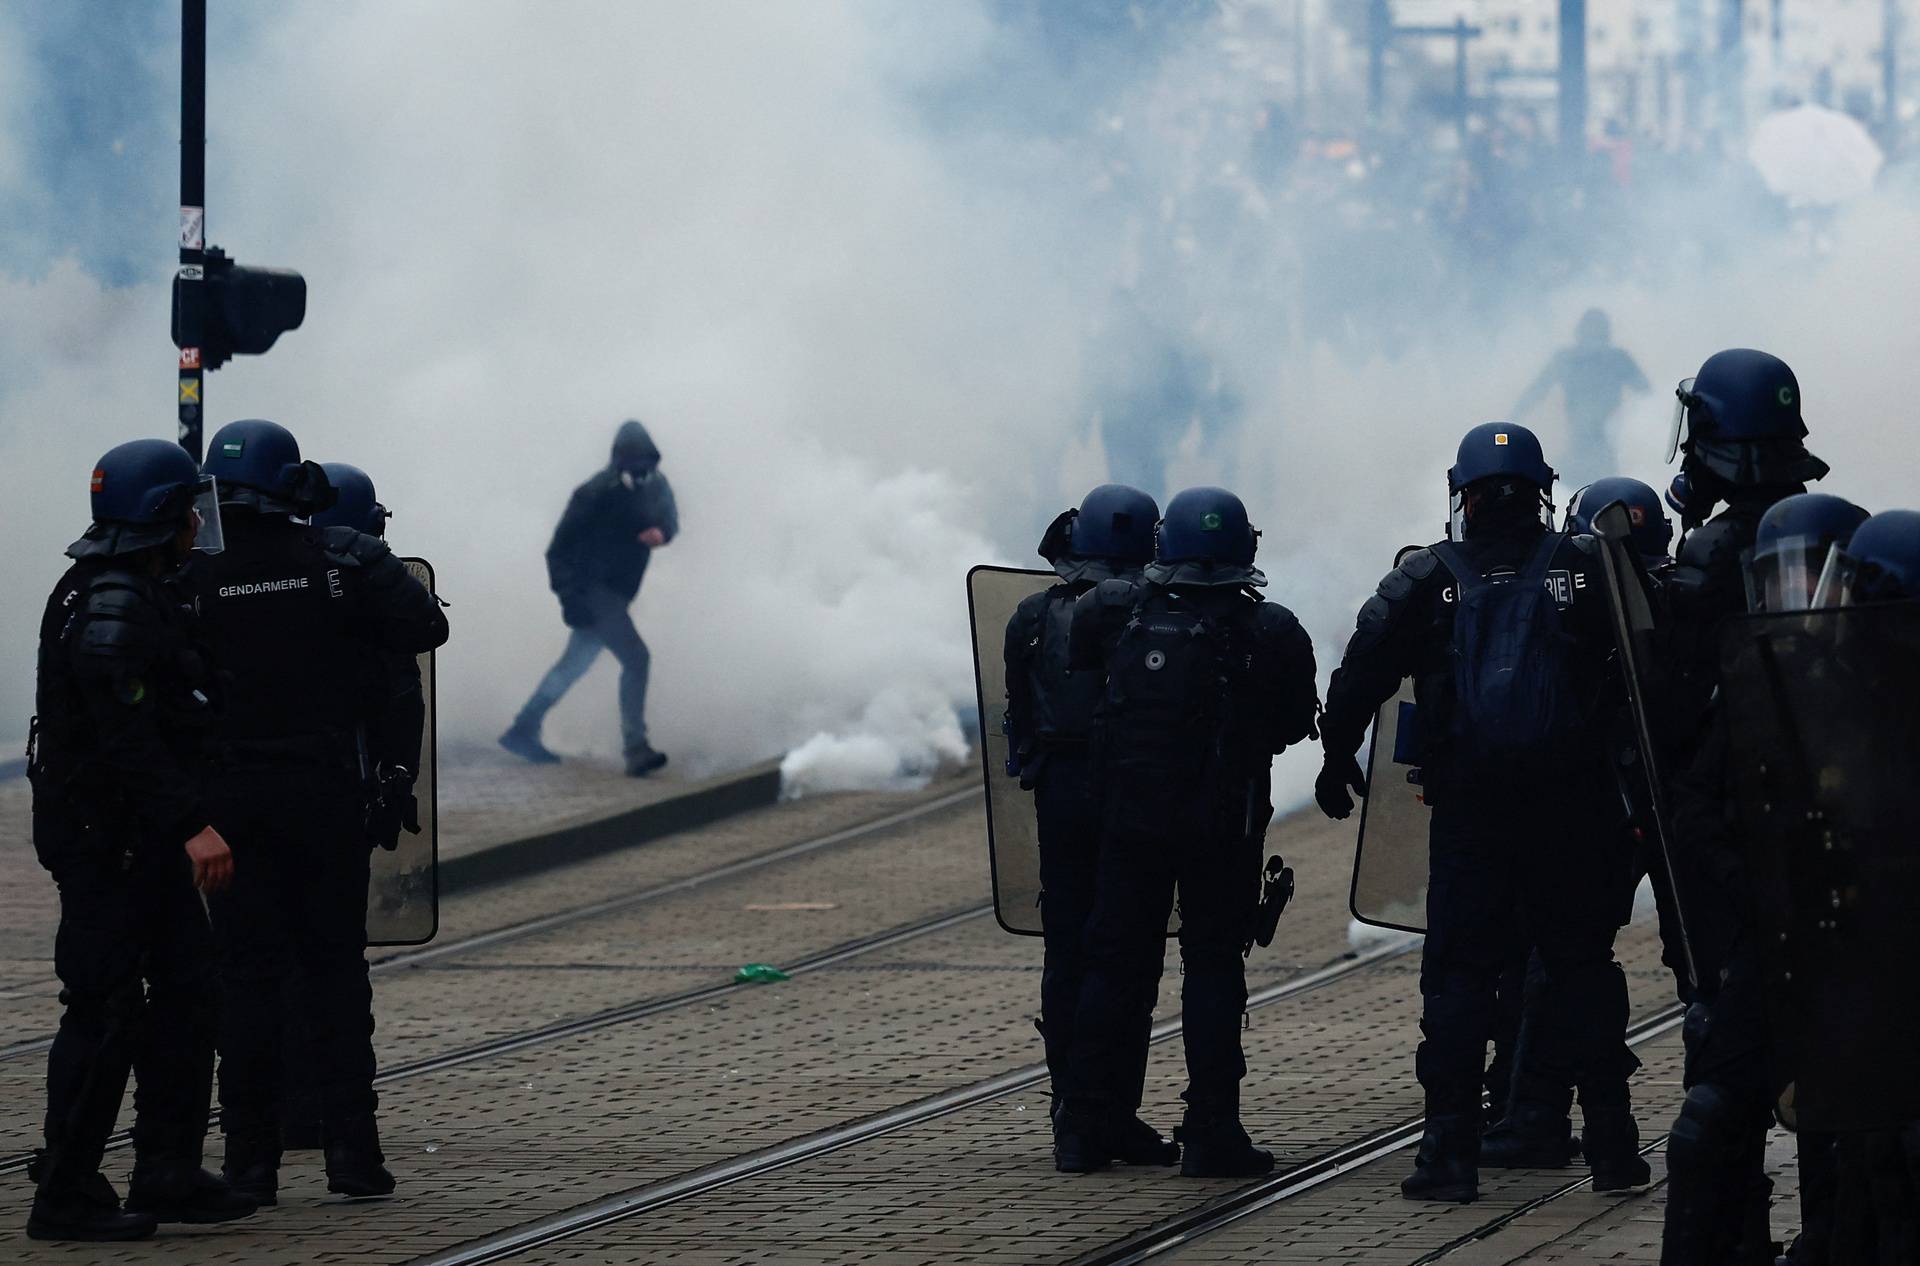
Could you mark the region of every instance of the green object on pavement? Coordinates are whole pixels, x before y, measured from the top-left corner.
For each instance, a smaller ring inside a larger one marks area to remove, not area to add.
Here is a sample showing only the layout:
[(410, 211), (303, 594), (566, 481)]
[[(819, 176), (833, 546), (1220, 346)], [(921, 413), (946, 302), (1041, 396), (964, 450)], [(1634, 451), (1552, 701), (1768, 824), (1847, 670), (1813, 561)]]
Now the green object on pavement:
[(763, 984), (784, 981), (790, 978), (788, 974), (770, 965), (762, 963), (750, 963), (740, 968), (735, 977), (736, 983), (748, 983)]

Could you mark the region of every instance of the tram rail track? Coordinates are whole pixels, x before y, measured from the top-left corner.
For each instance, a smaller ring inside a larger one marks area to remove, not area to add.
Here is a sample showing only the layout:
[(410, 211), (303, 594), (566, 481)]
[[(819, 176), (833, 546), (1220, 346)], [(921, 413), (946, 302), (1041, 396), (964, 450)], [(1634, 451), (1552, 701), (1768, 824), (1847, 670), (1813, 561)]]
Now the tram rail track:
[[(380, 973), (412, 968), (626, 911), (659, 900), (851, 842), (926, 818), (983, 796), (981, 787), (968, 787), (854, 825), (761, 852), (694, 873), (549, 914), (533, 916), (462, 938), (380, 954), (369, 959), (369, 972)], [(52, 1034), (0, 1046), (0, 1061), (46, 1053), (52, 1045)]]
[[(759, 988), (756, 983), (727, 979), (693, 988), (640, 999), (388, 1067), (375, 1076), (374, 1085), (378, 1087), (671, 1012)], [(780, 970), (791, 978), (806, 975), (926, 936), (935, 934), (992, 915), (991, 904), (947, 912), (848, 941), (785, 965)], [(30, 1150), (0, 1159), (0, 1176), (24, 1170), (35, 1156)], [(118, 1131), (108, 1139), (109, 1151), (132, 1143), (131, 1131)], [(217, 1108), (209, 1117), (210, 1126), (220, 1121)]]
[[(1043, 1062), (1014, 1069), (681, 1174), (641, 1185), (414, 1260), (412, 1266), (474, 1266), (503, 1260), (698, 1197), (965, 1110), (1045, 1083), (1049, 1073)], [(1418, 943), (1410, 939), (1380, 945), (1250, 993), (1248, 1011), (1265, 1008), (1352, 977), (1372, 967), (1408, 954)], [(1180, 1035), (1183, 1026), (1177, 1015), (1153, 1026), (1150, 1041), (1159, 1044)]]
[[(1284, 1169), (1204, 1205), (1198, 1206), (1072, 1259), (1067, 1266), (1128, 1266), (1157, 1259), (1241, 1220), (1267, 1210), (1417, 1143), (1425, 1130), (1424, 1115), (1378, 1130)], [(1584, 1174), (1512, 1209), (1507, 1209), (1417, 1259), (1411, 1266), (1432, 1263), (1468, 1244), (1487, 1237), (1533, 1211), (1589, 1185), (1592, 1176)], [(1628, 1026), (1627, 1045), (1636, 1047), (1674, 1030), (1684, 1021), (1684, 1008), (1676, 1005), (1663, 1008)], [(1641, 1148), (1642, 1155), (1658, 1146), (1659, 1139)]]

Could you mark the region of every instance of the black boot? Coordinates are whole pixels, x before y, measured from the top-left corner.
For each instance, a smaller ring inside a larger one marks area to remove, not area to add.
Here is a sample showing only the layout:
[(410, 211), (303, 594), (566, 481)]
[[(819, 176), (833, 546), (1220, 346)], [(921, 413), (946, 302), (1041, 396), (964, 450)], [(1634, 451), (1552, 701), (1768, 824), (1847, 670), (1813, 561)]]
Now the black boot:
[(1483, 1135), (1480, 1149), (1479, 1166), (1489, 1168), (1525, 1168), (1558, 1169), (1568, 1165), (1575, 1150), (1572, 1140), (1571, 1122), (1564, 1112), (1556, 1113), (1552, 1108), (1530, 1103), (1519, 1103)]
[(1623, 1106), (1599, 1111), (1584, 1103), (1583, 1148), (1593, 1176), (1593, 1190), (1600, 1193), (1629, 1191), (1647, 1186), (1651, 1180), (1651, 1167), (1639, 1151), (1640, 1142), (1636, 1122), (1630, 1110)]
[(385, 1167), (374, 1116), (367, 1115), (338, 1123), (326, 1121), (328, 1137), (325, 1149), (325, 1165), (329, 1191), (355, 1198), (389, 1196), (395, 1189), (395, 1178)]
[(1255, 1147), (1235, 1114), (1200, 1117), (1190, 1109), (1182, 1126), (1175, 1131), (1175, 1139), (1181, 1150), (1181, 1172), (1184, 1177), (1205, 1178), (1230, 1178), (1259, 1176), (1272, 1172), (1275, 1157), (1268, 1151)]
[(1120, 1123), (1115, 1140), (1114, 1158), (1132, 1166), (1171, 1166), (1181, 1159), (1181, 1149), (1178, 1143), (1167, 1140), (1150, 1125), (1135, 1115)]
[(1117, 1129), (1092, 1109), (1069, 1103), (1062, 1105), (1053, 1117), (1055, 1170), (1064, 1173), (1091, 1173), (1108, 1167), (1114, 1160)]
[(44, 1184), (36, 1193), (26, 1226), (27, 1237), (35, 1240), (108, 1242), (144, 1239), (153, 1235), (157, 1225), (156, 1219), (149, 1214), (123, 1210), (115, 1192), (104, 1177), (95, 1174), (96, 1181), (87, 1181), (77, 1191), (49, 1191)]
[(1478, 1122), (1471, 1114), (1429, 1114), (1413, 1173), (1401, 1185), (1403, 1197), (1412, 1200), (1436, 1202), (1467, 1203), (1477, 1199)]
[(222, 1176), (233, 1193), (252, 1202), (260, 1208), (277, 1205), (277, 1174), (282, 1153), (277, 1138), (229, 1133), (226, 1137), (225, 1158), (222, 1167)]
[(258, 1202), (190, 1160), (142, 1159), (137, 1160), (130, 1178), (126, 1209), (150, 1215), (158, 1222), (179, 1223), (219, 1223), (249, 1216), (258, 1210)]

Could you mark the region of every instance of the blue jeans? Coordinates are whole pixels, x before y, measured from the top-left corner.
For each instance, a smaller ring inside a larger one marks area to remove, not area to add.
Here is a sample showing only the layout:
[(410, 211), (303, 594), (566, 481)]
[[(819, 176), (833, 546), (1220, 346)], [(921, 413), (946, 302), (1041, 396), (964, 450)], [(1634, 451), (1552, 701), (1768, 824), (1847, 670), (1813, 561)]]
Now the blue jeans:
[(571, 629), (568, 644), (557, 662), (545, 675), (514, 722), (516, 727), (537, 733), (546, 714), (591, 667), (603, 650), (611, 651), (622, 667), (619, 692), (624, 751), (629, 758), (648, 749), (645, 711), (651, 655), (630, 618), (626, 602), (610, 590), (595, 589), (584, 600), (591, 617), (587, 623)]

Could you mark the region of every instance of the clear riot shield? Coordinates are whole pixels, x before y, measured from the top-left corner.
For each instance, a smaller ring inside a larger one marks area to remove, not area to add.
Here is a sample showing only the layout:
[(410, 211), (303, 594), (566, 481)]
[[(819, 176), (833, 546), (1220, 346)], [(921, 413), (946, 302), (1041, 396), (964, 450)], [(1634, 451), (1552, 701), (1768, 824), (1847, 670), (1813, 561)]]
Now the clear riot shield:
[(1842, 1132), (1895, 1128), (1920, 1118), (1920, 1078), (1913, 1077), (1913, 1052), (1920, 1047), (1920, 956), (1912, 952), (1916, 911), (1920, 911), (1920, 801), (1913, 795), (1913, 759), (1920, 750), (1920, 603), (1894, 604), (1748, 616), (1729, 621), (1720, 649), (1728, 741), (1728, 777), (1767, 958), (1769, 1015), (1782, 1076), (1792, 1078), (1799, 1129)]
[(1416, 933), (1425, 933), (1431, 811), (1424, 801), (1417, 755), (1420, 748), (1411, 682), (1403, 682), (1400, 692), (1381, 707), (1373, 725), (1368, 760), (1368, 792), (1362, 803), (1350, 898), (1350, 911), (1362, 923)]
[(985, 780), (988, 840), (996, 918), (1003, 928), (1016, 934), (1041, 935), (1038, 827), (1033, 796), (1006, 772), (1010, 743), (1003, 729), (1007, 705), (1004, 646), (1006, 629), (1020, 601), (1058, 582), (1055, 572), (978, 565), (968, 573), (967, 582), (978, 701), (979, 748)]
[[(418, 945), (431, 941), (437, 932), (437, 781), (435, 653), (428, 652), (418, 657), (425, 713), (419, 770), (414, 789), (421, 833), (400, 832), (396, 850), (372, 849), (367, 913), (368, 944), (377, 946)], [(411, 575), (433, 593), (435, 582), (432, 566), (421, 558), (402, 558)]]

